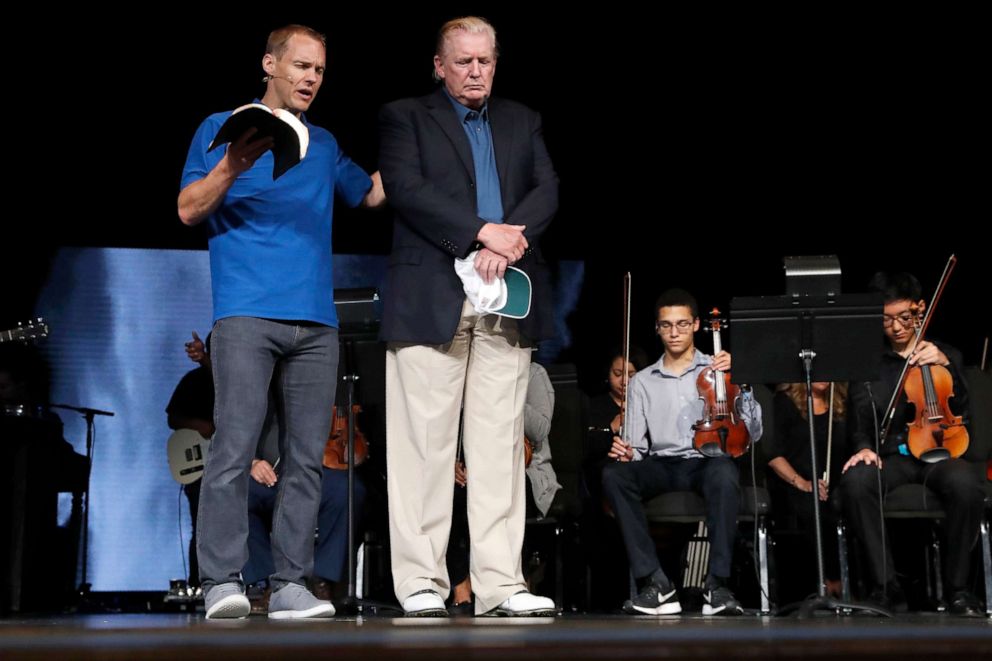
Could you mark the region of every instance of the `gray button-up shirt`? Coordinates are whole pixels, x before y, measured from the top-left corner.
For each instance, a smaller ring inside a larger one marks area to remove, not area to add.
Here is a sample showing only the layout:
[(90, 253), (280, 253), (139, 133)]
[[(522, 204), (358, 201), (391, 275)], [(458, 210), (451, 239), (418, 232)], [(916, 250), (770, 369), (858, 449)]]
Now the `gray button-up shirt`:
[[(672, 373), (663, 365), (663, 357), (656, 363), (638, 372), (630, 382), (629, 409), (626, 419), (628, 441), (635, 450), (633, 460), (639, 460), (648, 455), (681, 458), (698, 458), (703, 456), (693, 446), (694, 433), (692, 427), (703, 415), (703, 401), (699, 398), (696, 383), (699, 373), (712, 362), (712, 357), (696, 349), (692, 364), (681, 374)], [(743, 395), (738, 407), (738, 412), (748, 429), (752, 442), (758, 441), (762, 433), (761, 408), (750, 392)]]

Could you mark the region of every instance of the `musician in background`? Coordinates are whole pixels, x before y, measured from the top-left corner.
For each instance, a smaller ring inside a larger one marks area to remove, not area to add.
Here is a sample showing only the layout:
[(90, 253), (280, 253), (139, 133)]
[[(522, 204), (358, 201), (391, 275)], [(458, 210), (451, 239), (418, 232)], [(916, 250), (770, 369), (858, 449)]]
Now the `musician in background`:
[[(196, 431), (205, 439), (211, 439), (215, 431), (213, 419), (214, 399), (214, 392), (209, 353), (210, 334), (205, 345), (194, 330), (191, 341), (186, 343), (185, 347), (188, 357), (199, 366), (186, 373), (177, 385), (166, 408), (168, 426), (172, 429), (191, 429)], [(191, 483), (183, 485), (183, 490), (189, 502), (192, 530), (188, 553), (189, 559), (189, 569), (188, 584), (191, 588), (199, 588), (199, 574), (196, 550), (198, 511), (201, 480), (197, 480)]]
[[(825, 475), (813, 476), (811, 467), (806, 385), (802, 383), (786, 383), (780, 385), (773, 401), (774, 434), (765, 440), (769, 467), (774, 473), (768, 483), (773, 503), (772, 512), (778, 529), (798, 528), (804, 535), (806, 557), (813, 557), (816, 551), (813, 545), (815, 539), (814, 514), (811, 494), (814, 488), (818, 490), (818, 498), (825, 503), (831, 498), (830, 482), (839, 479), (841, 466), (850, 453), (846, 424), (848, 387), (846, 383), (835, 384), (831, 402), (831, 383), (816, 381), (813, 385), (814, 424), (818, 467), (823, 468), (831, 464)], [(827, 591), (837, 597), (840, 593), (838, 557), (836, 551), (836, 515), (833, 507), (820, 506), (822, 532), (824, 541), (824, 560)], [(815, 585), (802, 587), (804, 595), (817, 590)]]
[[(728, 586), (740, 498), (738, 468), (729, 456), (705, 457), (694, 448), (693, 424), (703, 416), (703, 403), (697, 390), (697, 376), (708, 366), (721, 371), (731, 370), (731, 355), (724, 350), (711, 357), (694, 348), (694, 334), (700, 327), (696, 299), (682, 289), (669, 289), (660, 296), (655, 307), (656, 328), (665, 349), (660, 361), (637, 373), (629, 385), (627, 417), (629, 446), (613, 447), (608, 454), (617, 461), (603, 470), (603, 490), (619, 524), (634, 578), (638, 581), (639, 594), (623, 605), (626, 612), (663, 615), (682, 612), (675, 585), (661, 569), (642, 503), (667, 491), (695, 491), (705, 499), (710, 547), (710, 565), (704, 589), (703, 615), (738, 615), (744, 611)], [(747, 393), (740, 413), (753, 441), (761, 438), (761, 407)]]
[[(616, 551), (623, 543), (616, 521), (603, 505), (602, 474), (605, 466), (615, 461), (609, 454), (616, 454), (622, 447), (621, 429), (624, 398), (624, 351), (616, 349), (604, 367), (606, 391), (582, 400), (584, 438), (583, 463), (580, 492), (583, 503), (580, 531), (590, 570), (591, 608), (597, 610), (611, 610), (629, 596), (628, 576), (629, 572), (625, 556)], [(646, 353), (640, 347), (632, 346), (628, 350), (627, 379), (631, 378), (649, 363)]]
[[(583, 401), (586, 433), (583, 455), (583, 495), (588, 501), (592, 509), (601, 511), (600, 503), (602, 498), (601, 478), (603, 469), (608, 463), (614, 462), (619, 454), (626, 451), (620, 436), (623, 422), (624, 386), (624, 355), (622, 351), (616, 351), (610, 360), (605, 381), (608, 387), (607, 391)], [(640, 347), (630, 346), (627, 365), (627, 378), (631, 379), (638, 372), (648, 365), (647, 355)]]
[[(49, 366), (36, 347), (11, 342), (0, 345), (0, 444), (8, 470), (0, 488), (0, 616), (10, 613), (57, 611), (78, 604), (76, 560), (79, 549), (83, 509), (79, 496), (86, 491), (90, 461), (65, 439), (62, 419), (49, 408)], [(64, 525), (60, 525), (58, 493), (74, 493), (71, 515)]]
[(938, 495), (946, 515), (943, 527), (946, 539), (942, 554), (946, 591), (952, 596), (948, 608), (953, 615), (980, 616), (978, 601), (968, 588), (971, 551), (977, 542), (985, 495), (980, 468), (960, 458), (926, 464), (910, 454), (907, 447), (907, 423), (914, 419), (904, 395), (900, 394), (888, 437), (877, 455), (875, 449), (876, 435), (907, 358), (911, 366), (940, 365), (949, 370), (954, 382), (954, 396), (949, 402), (955, 413), (967, 417), (969, 401), (967, 386), (962, 374), (963, 362), (959, 351), (940, 341), (917, 341), (914, 329), (916, 316), (923, 313), (926, 306), (919, 281), (912, 274), (879, 272), (873, 277), (868, 289), (884, 294), (883, 329), (885, 340), (880, 378), (869, 385), (853, 382), (851, 389), (854, 419), (853, 441), (854, 453), (844, 465), (841, 485), (844, 514), (855, 536), (864, 546), (868, 560), (868, 578), (873, 583), (870, 599), (886, 607), (904, 608), (905, 600), (903, 591), (897, 580), (890, 546), (883, 547), (876, 471), (881, 470), (883, 489), (887, 492), (900, 485), (914, 483), (923, 484)]

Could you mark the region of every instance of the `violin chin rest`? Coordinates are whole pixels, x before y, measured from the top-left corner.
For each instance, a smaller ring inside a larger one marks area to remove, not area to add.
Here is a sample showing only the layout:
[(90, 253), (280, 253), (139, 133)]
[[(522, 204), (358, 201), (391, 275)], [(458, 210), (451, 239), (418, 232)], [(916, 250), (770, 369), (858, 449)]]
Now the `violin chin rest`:
[(940, 447), (938, 448), (932, 448), (921, 453), (920, 460), (926, 463), (937, 463), (949, 459), (951, 455), (947, 449)]
[(724, 456), (725, 454), (718, 443), (714, 442), (710, 442), (702, 445), (697, 450), (706, 457), (715, 457)]

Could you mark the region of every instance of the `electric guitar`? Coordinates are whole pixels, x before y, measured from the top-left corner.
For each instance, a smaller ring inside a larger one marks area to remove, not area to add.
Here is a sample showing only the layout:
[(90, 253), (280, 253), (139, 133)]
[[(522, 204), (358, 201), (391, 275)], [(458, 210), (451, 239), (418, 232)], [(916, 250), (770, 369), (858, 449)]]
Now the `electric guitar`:
[(41, 317), (27, 323), (26, 327), (23, 323), (19, 323), (17, 327), (8, 330), (0, 331), (0, 343), (12, 341), (25, 341), (47, 337), (48, 333), (48, 326)]
[(167, 453), (170, 470), (174, 479), (181, 484), (185, 485), (190, 484), (200, 479), (204, 471), (206, 456), (211, 440), (203, 437), (199, 432), (191, 429), (182, 428), (174, 431), (170, 436), (167, 442)]

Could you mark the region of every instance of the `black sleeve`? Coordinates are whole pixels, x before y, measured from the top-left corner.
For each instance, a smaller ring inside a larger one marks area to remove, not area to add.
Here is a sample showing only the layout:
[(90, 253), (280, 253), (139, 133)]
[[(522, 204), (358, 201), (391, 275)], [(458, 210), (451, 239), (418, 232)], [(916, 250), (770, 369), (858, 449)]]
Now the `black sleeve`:
[(184, 375), (177, 386), (166, 408), (166, 414), (172, 416), (213, 420), (214, 397), (212, 376), (210, 370), (204, 367), (199, 367)]
[(766, 440), (765, 456), (770, 460), (787, 455), (787, 449), (791, 441), (790, 436), (796, 420), (799, 416), (799, 412), (790, 398), (783, 392), (779, 392), (774, 395), (772, 406), (773, 408), (774, 434)]
[(606, 401), (606, 397), (589, 398), (583, 395), (584, 427), (586, 432), (584, 446), (585, 463), (593, 463), (604, 459), (612, 446), (613, 433), (608, 428), (619, 410), (611, 401)]
[(953, 379), (953, 386), (954, 396), (949, 403), (954, 414), (963, 416), (963, 421), (970, 433), (969, 405), (970, 401), (967, 382), (964, 376), (963, 356), (958, 349), (942, 343), (934, 342), (938, 347), (948, 358), (950, 362), (947, 367)]
[(849, 391), (849, 411), (848, 420), (851, 449), (853, 454), (863, 449), (875, 447), (875, 440), (876, 430), (874, 409), (875, 404), (865, 384), (861, 382), (852, 382)]

